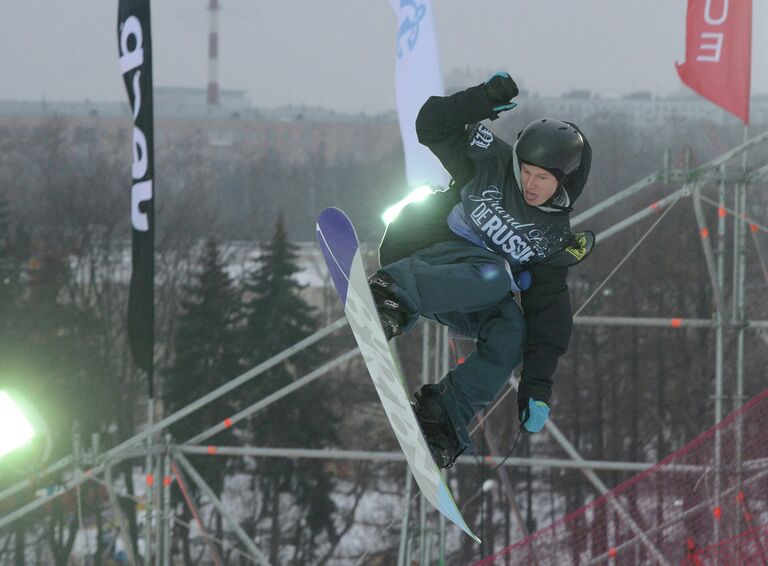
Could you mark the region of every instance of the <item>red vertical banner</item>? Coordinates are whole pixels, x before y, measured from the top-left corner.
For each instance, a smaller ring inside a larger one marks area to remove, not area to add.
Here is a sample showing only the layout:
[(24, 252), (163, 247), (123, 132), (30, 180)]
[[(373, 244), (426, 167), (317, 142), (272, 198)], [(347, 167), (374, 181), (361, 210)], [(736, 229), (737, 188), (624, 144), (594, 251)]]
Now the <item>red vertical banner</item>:
[(683, 83), (712, 102), (741, 119), (745, 124), (749, 124), (749, 105), (751, 73), (752, 0), (689, 0), (686, 21), (686, 61), (682, 64), (676, 64), (677, 71)]

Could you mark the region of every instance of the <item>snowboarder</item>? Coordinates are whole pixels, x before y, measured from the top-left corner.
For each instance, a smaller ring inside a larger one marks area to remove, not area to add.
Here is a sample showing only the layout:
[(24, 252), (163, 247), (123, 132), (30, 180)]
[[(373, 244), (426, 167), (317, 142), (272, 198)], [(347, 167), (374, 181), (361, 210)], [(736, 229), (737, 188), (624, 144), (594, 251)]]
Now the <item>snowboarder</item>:
[[(572, 327), (572, 311), (566, 280), (568, 268), (587, 257), (595, 240), (591, 232), (572, 234), (569, 215), (588, 178), (592, 151), (583, 133), (573, 123), (541, 118), (526, 126), (511, 147), (480, 123), (516, 106), (517, 86), (508, 73), (497, 73), (484, 83), (446, 97), (431, 96), (422, 107), (415, 123), (419, 140), (435, 154), (452, 177), (448, 189), (405, 208), (388, 227), (379, 249), (380, 268), (368, 281), (388, 340), (409, 330), (421, 314), (475, 339), (475, 351), (435, 384), (424, 385), (416, 394), (415, 411), (439, 467), (451, 467), (460, 454), (471, 447), (467, 424), (497, 396), (519, 363), (523, 364), (517, 399), (520, 424), (526, 432), (539, 432), (547, 421), (554, 374), (558, 359), (567, 349)], [(521, 310), (513, 293), (520, 293)]]

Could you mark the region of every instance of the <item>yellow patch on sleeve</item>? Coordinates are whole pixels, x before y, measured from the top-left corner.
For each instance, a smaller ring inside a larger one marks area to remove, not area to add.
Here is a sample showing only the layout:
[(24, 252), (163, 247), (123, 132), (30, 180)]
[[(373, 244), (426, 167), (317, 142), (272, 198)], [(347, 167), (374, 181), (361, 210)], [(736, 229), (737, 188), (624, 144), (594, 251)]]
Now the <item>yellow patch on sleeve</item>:
[(582, 235), (578, 235), (577, 239), (578, 247), (566, 247), (566, 251), (575, 257), (580, 262), (585, 256), (587, 252), (586, 246), (587, 240), (586, 236)]

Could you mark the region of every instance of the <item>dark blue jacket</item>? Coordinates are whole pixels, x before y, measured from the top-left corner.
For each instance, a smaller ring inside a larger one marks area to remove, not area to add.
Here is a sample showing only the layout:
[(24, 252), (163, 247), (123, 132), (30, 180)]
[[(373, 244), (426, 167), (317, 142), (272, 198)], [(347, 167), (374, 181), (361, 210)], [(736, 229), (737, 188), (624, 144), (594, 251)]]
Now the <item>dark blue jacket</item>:
[[(384, 266), (434, 243), (450, 239), (465, 239), (493, 250), (505, 257), (513, 273), (525, 269), (532, 273), (533, 283), (530, 289), (521, 293), (521, 301), (527, 325), (522, 376), (518, 394), (519, 402), (524, 405), (529, 397), (549, 402), (557, 360), (567, 349), (573, 325), (572, 309), (566, 281), (568, 266), (579, 262), (585, 255), (566, 250), (573, 244), (568, 211), (531, 206), (525, 203), (519, 187), (519, 168), (512, 146), (494, 136), (480, 121), (497, 116), (482, 84), (446, 97), (430, 97), (421, 109), (416, 122), (418, 139), (435, 154), (452, 177), (449, 188), (421, 202), (409, 205), (388, 228), (380, 247), (380, 263)], [(591, 163), (591, 150), (585, 138), (585, 149), (580, 167), (564, 183), (570, 205), (578, 198), (587, 179)]]

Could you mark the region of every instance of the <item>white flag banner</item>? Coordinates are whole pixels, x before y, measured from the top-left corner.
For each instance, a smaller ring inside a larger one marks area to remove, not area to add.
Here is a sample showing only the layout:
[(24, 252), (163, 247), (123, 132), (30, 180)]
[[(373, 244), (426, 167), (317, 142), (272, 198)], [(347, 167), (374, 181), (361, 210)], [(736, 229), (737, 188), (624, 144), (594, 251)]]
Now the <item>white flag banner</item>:
[(415, 121), (419, 110), (430, 95), (444, 96), (444, 89), (437, 48), (431, 0), (389, 0), (398, 17), (396, 47), (396, 96), (401, 134), (404, 146), (407, 181), (411, 187), (426, 185), (433, 187), (447, 187), (449, 176), (437, 158), (424, 146), (418, 142), (415, 129)]

